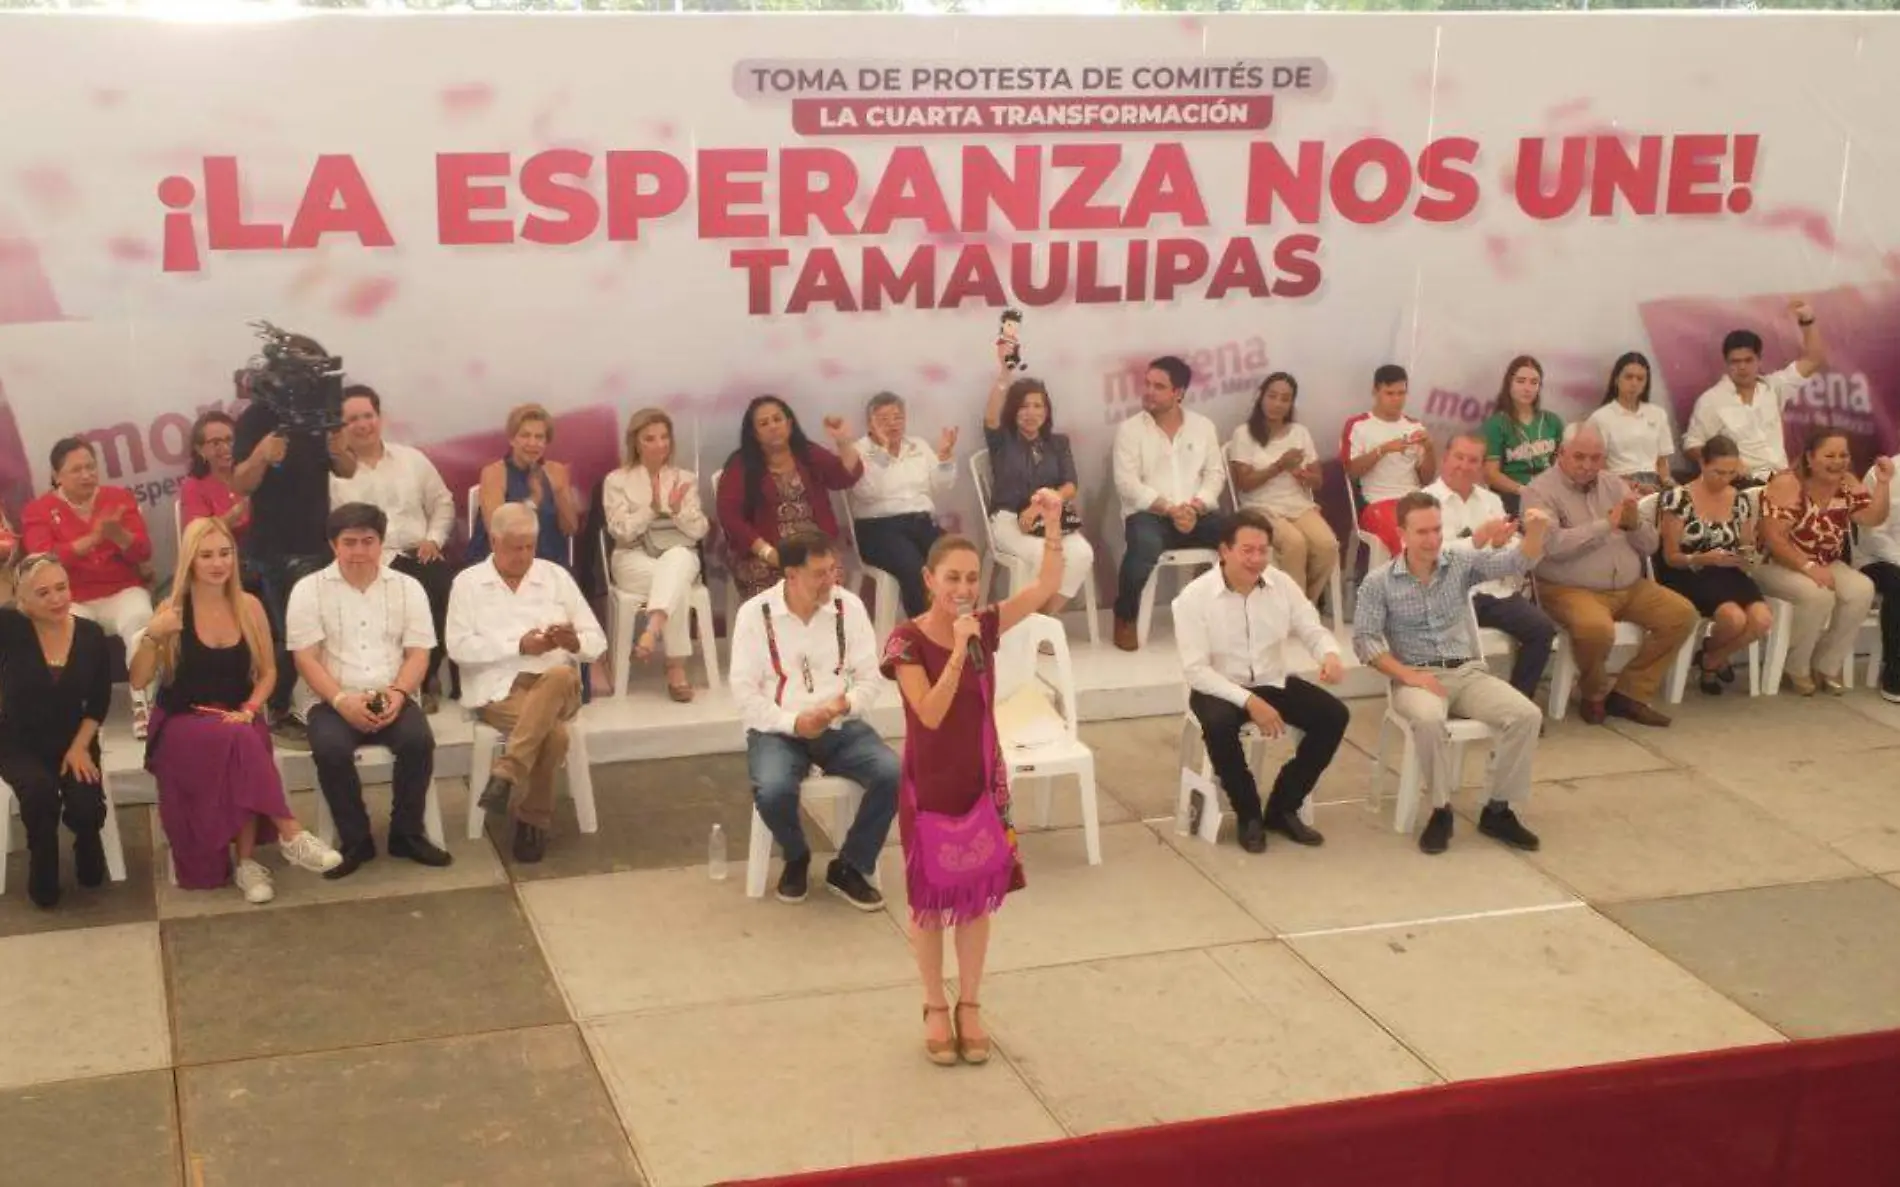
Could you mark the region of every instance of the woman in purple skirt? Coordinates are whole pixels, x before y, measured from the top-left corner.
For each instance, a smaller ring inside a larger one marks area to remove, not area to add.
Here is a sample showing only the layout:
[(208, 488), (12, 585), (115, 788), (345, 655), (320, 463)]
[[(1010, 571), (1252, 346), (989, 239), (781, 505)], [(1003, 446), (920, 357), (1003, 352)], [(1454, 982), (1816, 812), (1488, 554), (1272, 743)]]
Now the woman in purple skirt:
[(160, 820), (169, 841), (178, 885), (187, 889), (216, 889), (233, 880), (231, 846), (236, 845), (235, 883), (248, 902), (261, 905), (275, 897), (269, 871), (253, 857), (257, 845), (276, 843), (289, 862), (318, 874), (341, 864), (340, 855), (292, 817), (275, 763), (268, 725), (259, 713), (277, 679), (270, 630), (261, 602), (241, 588), (237, 549), (230, 529), (221, 518), (204, 518), (190, 524), (181, 543), (172, 597), (156, 611), (129, 665), (132, 687), (147, 687), (156, 675), (163, 682), (150, 723), (145, 764), (158, 782)]
[[(979, 550), (968, 538), (940, 536), (927, 557), (923, 577), (931, 603), (925, 613), (895, 628), (886, 647), (881, 670), (900, 686), (907, 725), (901, 771), (899, 815), (914, 952), (924, 986), (923, 1014), (926, 1056), (939, 1065), (987, 1062), (992, 1046), (981, 1021), (979, 991), (990, 931), (989, 916), (1025, 881), (1009, 819), (1008, 778), (994, 728), (995, 658), (1001, 635), (1046, 604), (1056, 592), (1063, 570), (1060, 496), (1046, 488), (1035, 493), (1030, 510), (1040, 513), (1046, 537), (1037, 581), (1002, 604), (976, 610), (981, 588)], [(954, 927), (960, 997), (953, 1015), (945, 997), (943, 932)]]

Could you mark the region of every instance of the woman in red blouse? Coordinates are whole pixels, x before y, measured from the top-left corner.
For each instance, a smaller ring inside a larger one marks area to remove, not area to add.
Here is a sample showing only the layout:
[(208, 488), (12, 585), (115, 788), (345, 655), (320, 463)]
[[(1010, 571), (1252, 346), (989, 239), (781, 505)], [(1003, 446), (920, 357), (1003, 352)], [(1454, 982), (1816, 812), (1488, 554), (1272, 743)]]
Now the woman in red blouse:
[[(54, 490), (26, 505), (23, 522), (26, 553), (56, 555), (68, 574), (74, 613), (97, 622), (105, 631), (121, 636), (129, 656), (134, 654), (154, 610), (141, 567), (151, 562), (152, 549), (145, 523), (130, 490), (100, 484), (97, 458), (90, 443), (79, 437), (67, 437), (54, 444), (51, 454)], [(133, 690), (135, 736), (143, 739), (147, 712), (144, 690)]]
[(1884, 457), (1875, 466), (1876, 482), (1871, 492), (1852, 475), (1848, 438), (1839, 430), (1823, 427), (1813, 430), (1793, 470), (1780, 473), (1769, 482), (1763, 493), (1763, 535), (1768, 555), (1755, 574), (1758, 585), (1771, 596), (1790, 602), (1794, 608), (1784, 680), (1798, 695), (1809, 696), (1819, 689), (1838, 696), (1844, 691), (1843, 667), (1872, 605), (1875, 591), (1871, 580), (1846, 563), (1844, 552), (1854, 523), (1878, 527), (1888, 517), (1893, 463)]
[(198, 518), (221, 518), (240, 547), (245, 543), (251, 520), (249, 498), (238, 493), (233, 486), (235, 422), (227, 413), (213, 410), (201, 414), (191, 427), (192, 458), (178, 495), (180, 533)]
[(840, 535), (829, 492), (853, 487), (864, 470), (851, 430), (842, 417), (826, 416), (824, 426), (837, 447), (837, 454), (808, 442), (791, 408), (776, 396), (766, 395), (751, 400), (744, 415), (739, 448), (729, 457), (718, 479), (717, 500), (718, 519), (728, 542), (730, 568), (744, 598), (755, 597), (781, 578), (776, 544), (794, 532), (817, 530), (836, 541)]

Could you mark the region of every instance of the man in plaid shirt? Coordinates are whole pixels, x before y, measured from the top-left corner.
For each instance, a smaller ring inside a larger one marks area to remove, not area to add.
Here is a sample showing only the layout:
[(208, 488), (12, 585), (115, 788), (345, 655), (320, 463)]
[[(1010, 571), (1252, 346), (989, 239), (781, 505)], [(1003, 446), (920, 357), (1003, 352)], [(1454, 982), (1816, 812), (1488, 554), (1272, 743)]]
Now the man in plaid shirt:
[(1480, 721), (1498, 731), (1488, 772), (1489, 795), (1479, 821), (1479, 831), (1517, 849), (1537, 850), (1539, 838), (1519, 822), (1513, 810), (1530, 792), (1532, 764), (1542, 718), (1535, 704), (1505, 681), (1490, 674), (1481, 653), (1468, 600), (1471, 588), (1486, 581), (1525, 573), (1542, 554), (1549, 518), (1540, 511), (1526, 512), (1523, 539), (1517, 547), (1474, 552), (1443, 549), (1441, 513), (1436, 498), (1421, 491), (1402, 496), (1396, 509), (1403, 550), (1394, 561), (1374, 568), (1359, 590), (1352, 637), (1357, 655), (1393, 681), (1392, 706), (1407, 721), (1429, 779), (1433, 810), (1418, 844), (1426, 854), (1443, 853), (1454, 829), (1449, 796), (1461, 779), (1453, 767), (1447, 723), (1450, 716)]

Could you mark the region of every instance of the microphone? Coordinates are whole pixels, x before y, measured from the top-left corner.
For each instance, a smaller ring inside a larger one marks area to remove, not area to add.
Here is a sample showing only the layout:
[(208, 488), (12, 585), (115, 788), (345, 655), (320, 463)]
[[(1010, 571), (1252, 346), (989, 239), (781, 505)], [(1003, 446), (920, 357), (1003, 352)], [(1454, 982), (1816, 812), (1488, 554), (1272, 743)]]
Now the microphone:
[[(972, 669), (979, 672), (983, 671), (984, 661), (984, 655), (979, 638), (972, 637), (966, 641), (967, 655), (968, 662)], [(959, 616), (972, 613), (972, 604), (965, 601), (960, 601), (956, 603)]]

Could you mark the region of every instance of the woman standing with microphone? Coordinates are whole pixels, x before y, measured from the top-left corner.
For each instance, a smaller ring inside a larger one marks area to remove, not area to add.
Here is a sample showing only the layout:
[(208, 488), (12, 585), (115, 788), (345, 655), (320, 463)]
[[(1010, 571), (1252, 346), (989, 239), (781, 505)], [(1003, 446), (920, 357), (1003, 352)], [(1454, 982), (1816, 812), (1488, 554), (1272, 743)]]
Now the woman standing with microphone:
[[(1060, 495), (1044, 487), (1033, 495), (1029, 508), (1040, 516), (1045, 541), (1036, 582), (1002, 604), (976, 609), (982, 586), (979, 549), (971, 540), (950, 534), (937, 539), (926, 560), (924, 578), (931, 605), (923, 614), (896, 627), (887, 644), (880, 670), (901, 689), (907, 726), (899, 798), (899, 823), (904, 855), (913, 947), (924, 988), (925, 1051), (934, 1064), (986, 1063), (992, 1044), (981, 1023), (979, 992), (993, 914), (1008, 893), (1025, 885), (1010, 818), (1007, 777), (994, 725), (995, 659), (1001, 636), (1052, 598), (1063, 573)], [(953, 1015), (944, 994), (943, 932), (954, 928), (960, 996)]]

